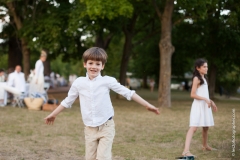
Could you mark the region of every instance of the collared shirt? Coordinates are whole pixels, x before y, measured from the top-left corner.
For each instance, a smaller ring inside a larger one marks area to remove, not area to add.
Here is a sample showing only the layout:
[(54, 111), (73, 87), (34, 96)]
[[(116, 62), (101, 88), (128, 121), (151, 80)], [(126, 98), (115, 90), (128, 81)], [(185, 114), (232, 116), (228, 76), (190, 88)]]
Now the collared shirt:
[(109, 93), (110, 89), (130, 100), (135, 91), (132, 91), (118, 83), (116, 79), (112, 77), (106, 76), (101, 77), (100, 73), (97, 77), (91, 80), (89, 79), (88, 75), (85, 77), (80, 77), (75, 80), (72, 85), (68, 93), (68, 95), (60, 104), (66, 108), (70, 108), (73, 103), (78, 96), (79, 96), (80, 103), (80, 107), (83, 121), (86, 126), (89, 126), (94, 127), (99, 126), (106, 122), (110, 117), (114, 116), (114, 112)]
[(15, 72), (9, 74), (7, 84), (9, 86), (15, 87), (17, 89), (21, 92), (25, 92), (26, 90), (26, 84), (25, 80), (24, 73), (20, 72), (18, 73), (17, 71), (13, 71)]

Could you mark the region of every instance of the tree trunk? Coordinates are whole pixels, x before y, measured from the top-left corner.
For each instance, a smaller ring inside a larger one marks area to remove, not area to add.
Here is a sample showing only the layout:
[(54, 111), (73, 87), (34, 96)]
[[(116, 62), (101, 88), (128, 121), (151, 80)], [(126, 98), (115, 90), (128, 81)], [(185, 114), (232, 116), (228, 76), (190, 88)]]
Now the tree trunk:
[[(95, 47), (99, 47), (104, 49), (106, 51), (112, 39), (113, 35), (114, 34), (109, 34), (108, 36), (104, 38), (103, 35), (103, 30), (102, 30), (98, 32), (96, 36), (95, 43)], [(104, 75), (104, 70), (102, 70), (101, 74)]]
[(103, 36), (101, 31), (100, 33), (99, 33), (96, 35), (95, 44), (96, 47), (99, 47), (104, 49), (104, 41)]
[[(30, 52), (27, 46), (28, 45), (25, 39), (23, 38), (21, 38), (21, 45), (22, 49), (23, 61), (24, 67), (23, 65), (23, 70), (25, 74), (25, 77), (26, 79), (30, 72)], [(13, 17), (14, 21), (14, 22), (16, 25), (16, 27), (18, 31), (22, 29), (22, 22), (20, 18), (16, 12), (15, 8), (14, 7), (14, 2), (7, 2), (6, 4), (9, 10), (10, 15)]]
[(108, 36), (104, 38), (103, 35), (103, 31), (101, 30), (97, 35), (95, 41), (95, 46), (98, 47), (103, 48), (105, 51), (107, 49), (112, 39), (113, 35), (114, 34), (109, 33), (111, 34), (107, 35)]
[(8, 68), (15, 68), (16, 65), (18, 65), (22, 66), (22, 59), (21, 44), (20, 40), (15, 36), (13, 37), (11, 37), (8, 42), (9, 49), (8, 52)]
[(132, 34), (127, 31), (124, 32), (125, 36), (125, 40), (123, 52), (121, 61), (120, 72), (120, 76), (119, 80), (120, 84), (125, 85), (126, 85), (126, 74), (128, 66), (129, 59), (131, 54), (132, 44)]
[(161, 18), (161, 27), (162, 25), (161, 32), (161, 37), (159, 45), (160, 51), (160, 69), (159, 88), (159, 97), (158, 99), (160, 108), (161, 107), (171, 107), (171, 87), (170, 89), (171, 83), (171, 61), (172, 55), (175, 49), (171, 42), (172, 22), (172, 16), (174, 5), (174, 0), (166, 0), (165, 8), (163, 14)]
[(211, 64), (210, 68), (209, 77), (209, 83), (208, 81), (209, 85), (208, 83), (209, 89), (209, 93), (210, 99), (214, 99), (215, 88), (216, 78), (217, 72), (217, 68), (215, 64)]
[(30, 72), (30, 52), (27, 46), (27, 42), (23, 39), (21, 39), (22, 48), (23, 60), (23, 65), (24, 63), (23, 68), (25, 69), (23, 69), (25, 76), (25, 78), (26, 80)]
[(126, 85), (126, 74), (128, 66), (128, 64), (131, 54), (133, 45), (132, 44), (132, 39), (134, 34), (134, 30), (138, 15), (134, 13), (133, 16), (127, 25), (123, 27), (123, 31), (125, 36), (125, 40), (124, 45), (122, 57), (121, 61), (120, 72), (119, 80), (120, 84), (125, 85)]
[(143, 77), (143, 82), (142, 86), (143, 84), (143, 88), (148, 88), (147, 81), (147, 76), (145, 74)]
[(49, 76), (50, 78), (51, 69), (50, 62), (51, 61), (47, 60), (43, 63), (44, 67), (44, 76)]

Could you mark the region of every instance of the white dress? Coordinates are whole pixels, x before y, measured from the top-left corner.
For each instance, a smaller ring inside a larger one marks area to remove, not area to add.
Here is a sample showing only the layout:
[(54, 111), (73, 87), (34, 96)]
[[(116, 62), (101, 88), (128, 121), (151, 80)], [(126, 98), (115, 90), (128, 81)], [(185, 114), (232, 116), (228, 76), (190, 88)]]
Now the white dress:
[[(190, 127), (203, 127), (214, 126), (214, 122), (212, 113), (212, 109), (211, 107), (209, 108), (207, 103), (203, 100), (199, 100), (195, 99), (194, 100), (192, 104), (190, 115)], [(204, 84), (201, 85), (197, 88), (196, 93), (199, 96), (204, 97), (208, 99), (209, 99), (209, 97), (208, 86), (206, 81), (204, 78)]]
[(29, 91), (30, 95), (32, 93), (45, 93), (44, 86), (44, 66), (42, 61), (40, 60), (38, 60), (35, 65), (35, 68), (34, 75), (30, 83)]

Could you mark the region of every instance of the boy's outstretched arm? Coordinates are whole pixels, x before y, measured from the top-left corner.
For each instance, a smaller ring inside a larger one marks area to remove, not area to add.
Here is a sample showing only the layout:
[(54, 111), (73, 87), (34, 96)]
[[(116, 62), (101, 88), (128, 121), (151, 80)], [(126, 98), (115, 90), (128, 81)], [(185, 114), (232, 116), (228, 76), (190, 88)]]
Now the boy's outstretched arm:
[(134, 93), (132, 97), (131, 96), (132, 100), (133, 100), (138, 103), (145, 107), (146, 107), (146, 109), (153, 112), (157, 114), (160, 114), (159, 109), (160, 108), (157, 108), (152, 105), (139, 96), (138, 94)]
[(45, 118), (44, 119), (46, 124), (51, 125), (49, 124), (53, 124), (56, 117), (62, 110), (64, 110), (65, 107), (61, 105), (59, 105), (54, 111)]

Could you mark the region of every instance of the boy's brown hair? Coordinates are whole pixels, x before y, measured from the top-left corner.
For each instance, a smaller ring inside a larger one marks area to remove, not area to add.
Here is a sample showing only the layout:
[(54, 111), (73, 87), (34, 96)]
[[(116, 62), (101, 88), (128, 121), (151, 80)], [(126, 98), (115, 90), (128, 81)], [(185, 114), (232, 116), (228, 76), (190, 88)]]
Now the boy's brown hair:
[(92, 47), (88, 49), (84, 52), (84, 53), (82, 57), (85, 64), (88, 60), (90, 60), (101, 61), (103, 65), (107, 62), (107, 57), (108, 57), (104, 49), (97, 47)]

